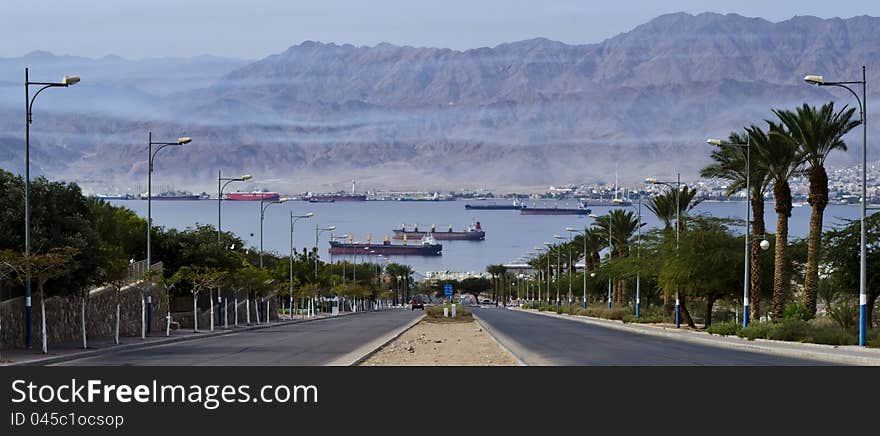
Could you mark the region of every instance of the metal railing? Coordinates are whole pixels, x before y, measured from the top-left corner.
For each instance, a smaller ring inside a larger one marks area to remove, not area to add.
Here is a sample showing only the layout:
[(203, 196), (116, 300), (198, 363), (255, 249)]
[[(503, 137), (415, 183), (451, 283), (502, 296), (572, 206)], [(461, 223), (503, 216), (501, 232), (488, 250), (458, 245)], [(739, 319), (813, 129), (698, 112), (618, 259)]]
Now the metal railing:
[[(133, 283), (142, 280), (147, 270), (147, 261), (145, 260), (135, 262), (131, 262), (129, 270), (129, 276), (126, 284)], [(161, 271), (163, 268), (163, 263), (161, 262), (153, 263), (152, 270), (156, 270)]]

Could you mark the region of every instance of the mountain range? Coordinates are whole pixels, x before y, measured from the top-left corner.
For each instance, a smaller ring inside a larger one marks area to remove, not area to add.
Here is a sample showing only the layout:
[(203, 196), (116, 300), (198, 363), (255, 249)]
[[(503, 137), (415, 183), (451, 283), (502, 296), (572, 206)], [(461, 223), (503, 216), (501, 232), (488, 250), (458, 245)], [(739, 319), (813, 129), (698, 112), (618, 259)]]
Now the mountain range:
[[(824, 19), (798, 16), (781, 23), (735, 15), (675, 13), (663, 16), (599, 43), (578, 46), (540, 38), (463, 51), (384, 44), (369, 47), (305, 41), (280, 53), (254, 61), (209, 57), (132, 61), (116, 57), (89, 59), (38, 52), (19, 58), (0, 59), (0, 166), (18, 172), (22, 167), (21, 75), (24, 64), (30, 65), (32, 81), (78, 71), (84, 80), (79, 85), (39, 97), (32, 127), (32, 170), (52, 178), (78, 181), (90, 190), (111, 192), (141, 189), (145, 181), (147, 131), (162, 139), (193, 136), (193, 143), (157, 157), (157, 179), (181, 189), (212, 191), (217, 171), (254, 174), (253, 186), (292, 192), (342, 190), (355, 178), (364, 189), (404, 189), (427, 190), (485, 187), (501, 191), (543, 188), (551, 184), (611, 182), (617, 165), (622, 182), (634, 183), (648, 176), (693, 178), (708, 159), (707, 137), (717, 137), (772, 116), (770, 108), (791, 108), (804, 102), (857, 105), (846, 91), (809, 86), (801, 80), (806, 74), (823, 74), (830, 80), (856, 80), (866, 64), (869, 86), (880, 78), (880, 18)], [(830, 163), (844, 166), (857, 160), (860, 143), (853, 134), (850, 154), (840, 153)], [(870, 123), (870, 138), (879, 133)]]

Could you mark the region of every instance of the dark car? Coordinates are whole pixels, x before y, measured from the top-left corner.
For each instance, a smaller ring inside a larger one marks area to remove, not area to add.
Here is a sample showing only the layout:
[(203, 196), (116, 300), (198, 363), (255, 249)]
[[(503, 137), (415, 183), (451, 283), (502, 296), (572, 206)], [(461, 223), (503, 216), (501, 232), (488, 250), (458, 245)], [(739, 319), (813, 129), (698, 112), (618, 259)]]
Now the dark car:
[(419, 299), (413, 299), (411, 302), (411, 310), (413, 310), (413, 311), (417, 309), (424, 310), (424, 303)]

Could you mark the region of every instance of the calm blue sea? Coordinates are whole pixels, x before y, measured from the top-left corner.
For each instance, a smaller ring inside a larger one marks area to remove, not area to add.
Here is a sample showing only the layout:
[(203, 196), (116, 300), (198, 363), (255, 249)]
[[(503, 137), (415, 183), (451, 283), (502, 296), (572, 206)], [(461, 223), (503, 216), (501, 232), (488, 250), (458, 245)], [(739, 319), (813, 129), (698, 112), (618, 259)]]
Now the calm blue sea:
[[(591, 224), (592, 218), (576, 216), (522, 216), (516, 211), (465, 210), (466, 201), (428, 202), (373, 201), (365, 202), (313, 203), (293, 201), (270, 206), (266, 212), (264, 224), (264, 250), (285, 254), (289, 252), (289, 216), (291, 211), (299, 215), (312, 211), (316, 216), (296, 222), (293, 244), (300, 249), (304, 246), (312, 247), (315, 242), (315, 225), (336, 227), (335, 235), (353, 234), (355, 240), (365, 241), (369, 233), (373, 242), (380, 242), (396, 228), (405, 222), (410, 228), (414, 223), (427, 230), (434, 223), (438, 230), (446, 230), (451, 223), (456, 230), (465, 229), (471, 222), (480, 221), (486, 233), (486, 241), (443, 241), (443, 255), (436, 257), (399, 257), (392, 260), (412, 265), (421, 275), (428, 271), (484, 271), (487, 264), (510, 262), (546, 241), (553, 241), (554, 234), (566, 236), (565, 227), (581, 228)], [(203, 201), (153, 201), (153, 219), (155, 225), (184, 229), (198, 223), (217, 225), (217, 201)], [(244, 202), (224, 201), (222, 229), (234, 232), (255, 248), (259, 246), (259, 202)], [(745, 203), (730, 202), (718, 203), (704, 202), (698, 206), (699, 212), (719, 217), (744, 218)], [(795, 207), (790, 223), (791, 238), (802, 237), (808, 234), (809, 206)], [(838, 224), (841, 219), (857, 219), (859, 206), (831, 206), (827, 207), (825, 218), (826, 226)], [(132, 209), (140, 215), (146, 216), (146, 202), (139, 200), (112, 202)], [(768, 202), (766, 217), (768, 231), (775, 231), (776, 214)], [(658, 221), (643, 207), (643, 220), (649, 228), (659, 226)], [(319, 243), (321, 255), (327, 257), (329, 233), (322, 233)], [(603, 215), (610, 207), (592, 207), (594, 214)], [(559, 206), (575, 207), (574, 201), (560, 201)], [(555, 201), (537, 201), (535, 205), (555, 205)]]

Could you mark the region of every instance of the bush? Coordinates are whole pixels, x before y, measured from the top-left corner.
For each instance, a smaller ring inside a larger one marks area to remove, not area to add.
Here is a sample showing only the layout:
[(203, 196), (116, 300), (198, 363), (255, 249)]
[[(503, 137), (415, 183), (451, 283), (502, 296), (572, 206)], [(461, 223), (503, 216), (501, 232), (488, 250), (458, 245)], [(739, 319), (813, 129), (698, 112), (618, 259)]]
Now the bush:
[(740, 323), (733, 321), (727, 321), (729, 322), (712, 323), (706, 330), (708, 333), (723, 336), (727, 336), (738, 335), (742, 329)]
[(448, 303), (444, 305), (430, 306), (425, 308), (426, 319), (435, 322), (466, 322), (473, 321), (473, 314), (461, 304), (456, 304), (456, 318), (451, 318), (451, 313), (449, 318), (443, 316), (443, 312), (444, 308), (448, 308), (451, 312), (451, 307)]
[(859, 308), (856, 306), (848, 302), (841, 302), (832, 308), (829, 314), (830, 318), (834, 320), (840, 328), (847, 329), (853, 328), (857, 325), (859, 314)]
[(742, 328), (737, 335), (737, 336), (746, 338), (750, 340), (761, 339), (766, 338), (774, 323), (770, 322), (766, 322), (762, 323), (761, 322), (757, 323), (750, 323), (747, 328)]
[(769, 339), (787, 341), (804, 341), (808, 338), (809, 322), (796, 318), (794, 319), (784, 319), (780, 322), (772, 324), (772, 327), (765, 338)]
[(625, 315), (623, 321), (629, 323), (672, 323), (674, 318), (666, 316), (662, 307), (656, 306), (641, 307), (639, 318), (635, 318), (634, 307), (631, 307), (629, 313)]
[(803, 321), (807, 321), (813, 318), (813, 315), (802, 302), (793, 302), (786, 306), (783, 313), (783, 319), (798, 319)]

